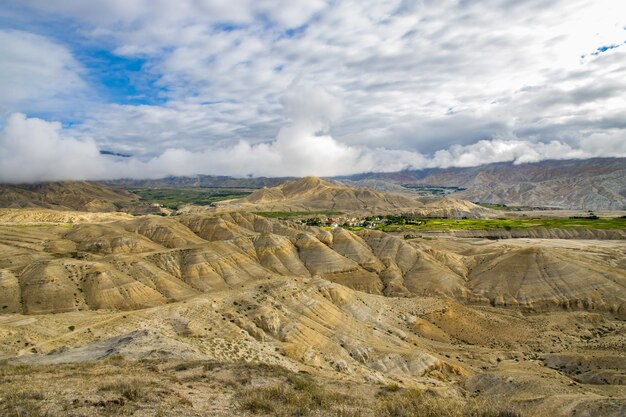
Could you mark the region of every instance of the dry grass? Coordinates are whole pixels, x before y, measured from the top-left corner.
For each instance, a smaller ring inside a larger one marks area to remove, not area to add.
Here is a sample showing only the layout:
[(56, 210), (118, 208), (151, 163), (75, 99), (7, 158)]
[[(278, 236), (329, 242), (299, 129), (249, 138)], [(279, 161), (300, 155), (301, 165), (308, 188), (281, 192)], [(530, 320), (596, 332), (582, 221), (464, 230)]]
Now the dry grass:
[(374, 407), (375, 415), (381, 417), (501, 417), (521, 417), (517, 412), (480, 401), (472, 401), (462, 402), (458, 400), (450, 399), (443, 399), (429, 394), (429, 392), (410, 389), (408, 390), (401, 390), (392, 394), (384, 393), (380, 396)]
[(40, 391), (28, 390), (20, 390), (13, 388), (3, 392), (3, 397), (0, 401), (0, 415), (23, 417), (43, 417), (48, 415), (42, 406), (42, 403), (46, 396)]
[(464, 402), (457, 399), (441, 398), (427, 392), (411, 389), (404, 389), (395, 384), (381, 388), (374, 399), (365, 397), (359, 393), (349, 394), (339, 394), (324, 387), (312, 379), (296, 378), (289, 378), (282, 383), (246, 389), (242, 394), (239, 401), (243, 409), (258, 415), (286, 416), (334, 416), (338, 417), (353, 416), (400, 417), (521, 417), (517, 412), (480, 401), (470, 401)]
[(313, 415), (319, 411), (323, 411), (323, 415), (332, 416), (358, 416), (362, 415), (355, 405), (356, 398), (330, 391), (314, 381), (311, 377), (295, 376), (289, 376), (284, 382), (260, 387), (250, 388), (243, 391), (240, 400), (242, 408), (256, 414), (268, 414), (276, 416), (300, 416)]
[(99, 387), (98, 391), (104, 391), (113, 392), (122, 395), (126, 399), (130, 401), (137, 401), (144, 397), (145, 397), (145, 388), (143, 383), (137, 380), (133, 380), (129, 381), (120, 381), (103, 385)]
[(21, 417), (94, 416), (166, 416), (187, 417), (203, 415), (220, 416), (254, 416), (395, 417), (519, 417), (516, 413), (480, 402), (444, 399), (428, 393), (404, 388), (398, 385), (383, 386), (365, 383), (361, 384), (328, 380), (306, 374), (297, 374), (280, 367), (256, 364), (228, 364), (213, 362), (189, 361), (127, 361), (122, 358), (79, 364), (37, 366), (0, 364), (0, 415)]

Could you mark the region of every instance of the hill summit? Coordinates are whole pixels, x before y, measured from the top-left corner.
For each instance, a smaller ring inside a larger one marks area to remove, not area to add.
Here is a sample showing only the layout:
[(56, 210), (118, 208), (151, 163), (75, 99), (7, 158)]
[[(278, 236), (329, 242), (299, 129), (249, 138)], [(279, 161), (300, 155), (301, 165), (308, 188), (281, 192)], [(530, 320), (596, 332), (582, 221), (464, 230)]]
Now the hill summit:
[(493, 217), (494, 213), (490, 210), (476, 205), (468, 201), (455, 199), (450, 197), (438, 200), (423, 202), (412, 196), (399, 193), (382, 192), (366, 188), (356, 188), (348, 187), (340, 183), (328, 181), (317, 177), (310, 176), (287, 181), (275, 187), (261, 189), (242, 199), (227, 201), (220, 205), (228, 207), (235, 207), (251, 211), (329, 211), (333, 210), (357, 213), (379, 214), (392, 213), (411, 213), (421, 216), (452, 217)]
[(339, 210), (348, 211), (389, 212), (401, 209), (415, 209), (424, 205), (420, 201), (400, 194), (384, 193), (364, 188), (350, 188), (340, 184), (324, 180), (317, 177), (310, 176), (294, 180), (287, 181), (275, 187), (261, 189), (244, 198), (232, 201), (231, 204), (255, 210), (293, 211)]

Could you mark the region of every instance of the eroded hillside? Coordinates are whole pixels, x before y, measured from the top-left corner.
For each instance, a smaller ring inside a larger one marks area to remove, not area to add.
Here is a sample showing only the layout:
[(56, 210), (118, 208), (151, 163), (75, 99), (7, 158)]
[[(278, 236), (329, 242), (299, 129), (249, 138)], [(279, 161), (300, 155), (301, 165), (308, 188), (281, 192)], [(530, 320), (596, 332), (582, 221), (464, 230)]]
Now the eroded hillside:
[(401, 213), (408, 213), (416, 216), (474, 218), (496, 217), (497, 213), (492, 210), (482, 207), (470, 202), (453, 198), (445, 198), (425, 203), (414, 197), (405, 193), (380, 192), (367, 188), (351, 188), (334, 182), (330, 182), (316, 177), (306, 177), (300, 179), (290, 180), (271, 188), (263, 188), (244, 198), (220, 202), (218, 206), (239, 210), (254, 211), (284, 211), (288, 212), (336, 210), (362, 214)]
[(369, 230), (351, 232), (338, 227), (330, 230), (263, 218), (245, 211), (209, 215), (189, 215), (172, 217), (146, 216), (106, 222), (36, 226), (6, 225), (0, 231), (2, 285), (5, 289), (6, 312), (47, 313), (95, 309), (137, 309), (185, 299), (200, 293), (230, 288), (245, 282), (278, 276), (317, 277), (368, 293), (392, 296), (439, 295), (461, 301), (500, 305), (517, 305), (534, 310), (571, 309), (601, 310), (622, 316), (626, 313), (626, 272), (605, 262), (608, 257), (622, 263), (625, 255), (602, 248), (587, 248), (571, 260), (572, 249), (531, 244), (521, 247), (494, 242), (468, 244), (464, 251), (433, 247), (423, 240), (418, 244), (379, 231)]
[(375, 180), (384, 183), (400, 184), (410, 186), (434, 186), (459, 187), (463, 189), (454, 195), (460, 198), (486, 203), (505, 204), (511, 206), (557, 207), (567, 209), (600, 210), (624, 210), (626, 206), (626, 158), (593, 158), (582, 160), (549, 160), (533, 163), (515, 164), (511, 162), (496, 163), (464, 168), (440, 168), (390, 173), (380, 173), (360, 174), (340, 179), (352, 179), (355, 184), (362, 181), (368, 184)]
[(128, 192), (118, 189), (114, 189), (102, 184), (84, 181), (68, 181), (66, 182), (46, 182), (30, 184), (0, 184), (0, 207), (11, 208), (42, 208), (66, 210), (75, 210), (93, 212), (103, 212), (118, 211), (121, 207), (126, 207), (138, 200), (136, 196)]
[[(626, 398), (623, 375), (626, 369), (620, 350), (624, 343), (624, 324), (608, 315), (583, 311), (523, 315), (519, 310), (465, 306), (454, 301), (431, 297), (391, 298), (357, 291), (321, 278), (275, 276), (241, 283), (230, 288), (203, 293), (186, 301), (133, 311), (115, 312), (98, 310), (48, 315), (6, 315), (0, 318), (3, 357), (19, 357), (13, 363), (36, 365), (86, 362), (121, 357), (131, 360), (155, 361), (165, 364), (172, 361), (197, 361), (199, 371), (203, 362), (245, 362), (277, 365), (287, 370), (354, 384), (410, 387), (426, 390), (449, 401), (495, 400), (504, 406), (520, 410), (525, 415), (594, 415), (619, 416)], [(203, 406), (203, 389), (196, 379), (185, 382), (193, 407), (180, 409), (182, 415), (191, 415)], [(90, 385), (84, 385), (75, 392), (87, 391)]]
[[(443, 238), (405, 239), (375, 230), (348, 231), (341, 228), (325, 229), (261, 217), (248, 212), (133, 217), (122, 213), (55, 212), (7, 214), (0, 230), (0, 355), (14, 364), (45, 365), (92, 361), (121, 357), (131, 360), (257, 363), (275, 365), (284, 369), (349, 384), (413, 387), (468, 405), (477, 399), (511, 407), (526, 415), (621, 415), (626, 398), (623, 357), (626, 272), (624, 242), (533, 239), (492, 240)], [(180, 408), (180, 415), (195, 415), (206, 403)], [(245, 415), (234, 398), (227, 409)], [(190, 380), (190, 392), (205, 391)]]

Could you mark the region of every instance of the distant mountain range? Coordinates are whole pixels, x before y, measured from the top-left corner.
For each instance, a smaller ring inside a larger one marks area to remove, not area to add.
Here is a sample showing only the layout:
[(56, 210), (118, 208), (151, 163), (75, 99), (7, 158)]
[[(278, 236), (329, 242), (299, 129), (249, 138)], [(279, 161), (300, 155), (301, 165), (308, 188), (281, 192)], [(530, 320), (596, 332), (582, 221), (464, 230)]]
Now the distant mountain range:
[(47, 208), (59, 210), (77, 210), (93, 212), (101, 212), (116, 211), (138, 201), (138, 197), (124, 190), (112, 188), (102, 184), (83, 181), (69, 181), (65, 182), (50, 182), (30, 184), (0, 184), (0, 207), (17, 208)]
[(405, 186), (415, 186), (422, 185), (464, 188), (451, 194), (456, 197), (476, 202), (498, 204), (549, 207), (569, 209), (604, 210), (626, 210), (626, 158), (596, 158), (584, 160), (571, 160), (549, 161), (516, 165), (510, 162), (489, 164), (476, 167), (437, 169), (409, 170), (391, 173), (368, 173), (335, 178), (348, 181), (353, 186), (362, 183), (367, 187), (377, 183), (379, 189), (387, 183)]
[[(389, 173), (368, 173), (330, 178), (342, 182), (351, 187), (365, 187), (383, 191), (399, 192), (408, 187), (423, 186), (446, 187), (445, 193), (451, 192), (454, 197), (482, 203), (503, 204), (511, 206), (530, 206), (593, 210), (626, 210), (626, 158), (594, 158), (583, 160), (554, 160), (515, 165), (511, 162), (497, 163), (465, 168), (409, 170)], [(106, 181), (107, 185), (134, 187), (181, 187), (185, 186), (204, 187), (254, 188), (273, 187), (293, 178), (235, 178), (224, 176), (208, 176), (201, 175), (193, 177), (172, 177), (156, 180), (126, 180)]]
[(100, 183), (115, 187), (142, 188), (189, 187), (218, 188), (254, 188), (273, 187), (296, 177), (276, 177), (272, 178), (266, 177), (242, 178), (235, 178), (227, 176), (198, 175), (189, 177), (176, 177), (172, 176), (159, 179), (124, 179), (101, 181)]
[[(379, 191), (392, 192), (413, 191), (416, 187), (451, 195), (456, 198), (483, 203), (589, 210), (626, 210), (626, 158), (595, 158), (584, 160), (547, 161), (516, 165), (510, 162), (489, 164), (476, 167), (460, 168), (409, 170), (390, 173), (368, 173), (330, 178), (351, 187), (371, 188)], [(125, 205), (137, 198), (118, 188), (206, 187), (211, 188), (255, 188), (274, 187), (294, 178), (290, 177), (274, 178), (263, 177), (253, 178), (236, 178), (225, 176), (198, 175), (193, 177), (172, 177), (144, 180), (124, 179), (91, 183), (83, 182), (47, 183), (24, 185), (0, 185), (0, 207), (48, 207), (69, 208), (93, 211), (104, 211)]]

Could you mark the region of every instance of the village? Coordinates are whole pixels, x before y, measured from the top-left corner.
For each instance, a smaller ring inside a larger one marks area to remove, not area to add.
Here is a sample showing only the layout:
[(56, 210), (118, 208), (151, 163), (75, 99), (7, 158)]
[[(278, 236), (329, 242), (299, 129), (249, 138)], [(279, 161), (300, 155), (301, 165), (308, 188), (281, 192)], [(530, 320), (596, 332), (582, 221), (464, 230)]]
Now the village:
[(322, 216), (307, 218), (296, 219), (295, 221), (303, 225), (334, 228), (339, 227), (354, 229), (355, 228), (360, 228), (373, 229), (383, 225), (397, 224), (398, 225), (421, 225), (425, 223), (425, 220), (420, 220), (414, 219), (406, 215), (379, 215), (375, 216), (368, 216), (364, 217), (352, 216)]

